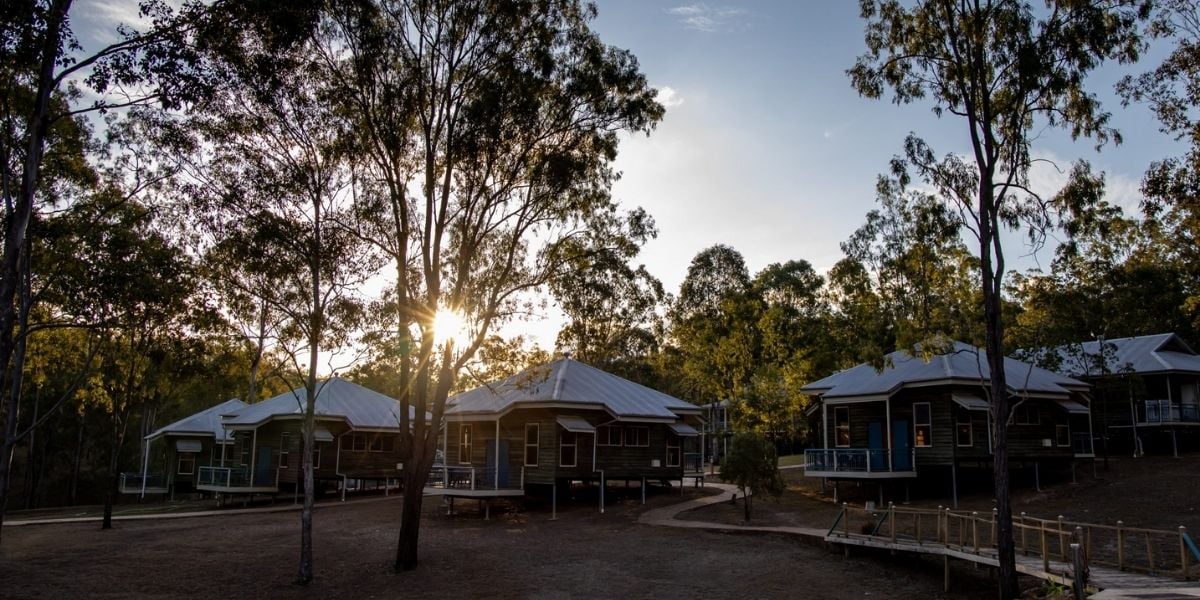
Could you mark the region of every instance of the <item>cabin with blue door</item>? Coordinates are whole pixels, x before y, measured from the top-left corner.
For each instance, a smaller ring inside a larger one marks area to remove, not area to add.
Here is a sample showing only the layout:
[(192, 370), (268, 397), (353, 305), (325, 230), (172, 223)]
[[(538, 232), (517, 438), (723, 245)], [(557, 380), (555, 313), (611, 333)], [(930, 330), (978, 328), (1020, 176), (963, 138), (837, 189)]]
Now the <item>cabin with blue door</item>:
[(702, 408), (569, 358), (562, 358), (546, 365), (533, 367), (507, 379), (453, 396), (447, 401), (441, 463), (433, 467), (427, 493), (449, 497), (471, 497), (522, 496), (532, 485), (563, 490), (575, 481), (596, 482), (602, 487), (609, 481), (681, 481), (689, 474), (701, 473)]
[[(872, 480), (879, 484), (881, 497), (885, 483), (920, 481), (940, 485), (949, 480), (956, 497), (958, 472), (963, 467), (990, 469), (993, 458), (992, 417), (988, 400), (990, 381), (985, 351), (957, 341), (923, 357), (902, 350), (885, 356), (882, 368), (865, 363), (806, 385), (802, 391), (813, 398), (808, 413), (815, 419), (818, 447), (806, 451), (806, 475), (836, 482), (847, 480)], [(1009, 417), (1008, 442), (1009, 462), (1016, 467), (1059, 467), (1078, 459), (1094, 457), (1087, 384), (1010, 358), (1004, 360), (1012, 410)]]

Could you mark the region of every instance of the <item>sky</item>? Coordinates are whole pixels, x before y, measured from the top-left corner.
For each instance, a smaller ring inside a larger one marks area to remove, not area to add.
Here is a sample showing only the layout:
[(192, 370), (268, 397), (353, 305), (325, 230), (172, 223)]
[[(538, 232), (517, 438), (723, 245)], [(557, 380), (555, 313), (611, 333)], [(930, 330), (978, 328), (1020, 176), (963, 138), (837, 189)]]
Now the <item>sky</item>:
[[(668, 112), (652, 134), (625, 136), (615, 168), (623, 174), (611, 191), (625, 208), (644, 207), (656, 220), (660, 235), (645, 246), (640, 259), (671, 293), (677, 291), (694, 254), (719, 242), (742, 252), (752, 273), (776, 262), (803, 258), (823, 273), (842, 257), (839, 243), (849, 237), (875, 205), (874, 184), (911, 131), (920, 134), (939, 154), (967, 151), (966, 127), (954, 117), (936, 118), (928, 102), (899, 106), (887, 100), (862, 99), (851, 87), (845, 71), (864, 50), (863, 23), (853, 0), (799, 0), (711, 3), (647, 0), (596, 0), (599, 15), (592, 25), (605, 43), (632, 51)], [(1061, 171), (1045, 165), (1033, 173), (1034, 187), (1049, 194), (1060, 187), (1073, 160), (1084, 159), (1106, 174), (1110, 201), (1136, 211), (1141, 176), (1151, 161), (1182, 153), (1180, 145), (1161, 132), (1146, 106), (1122, 107), (1111, 90), (1121, 76), (1147, 70), (1160, 61), (1164, 50), (1153, 47), (1140, 65), (1105, 65), (1088, 79), (1125, 141), (1097, 152), (1090, 140), (1074, 142), (1060, 130), (1039, 131), (1033, 147), (1035, 155), (1053, 160)], [(77, 32), (129, 12), (104, 7), (134, 4), (112, 0), (84, 0), (78, 8)], [(504, 333), (524, 333), (550, 349), (562, 317), (552, 309), (543, 318), (505, 328)], [(1032, 256), (1015, 235), (1008, 243), (1010, 267), (1048, 269), (1050, 250)]]

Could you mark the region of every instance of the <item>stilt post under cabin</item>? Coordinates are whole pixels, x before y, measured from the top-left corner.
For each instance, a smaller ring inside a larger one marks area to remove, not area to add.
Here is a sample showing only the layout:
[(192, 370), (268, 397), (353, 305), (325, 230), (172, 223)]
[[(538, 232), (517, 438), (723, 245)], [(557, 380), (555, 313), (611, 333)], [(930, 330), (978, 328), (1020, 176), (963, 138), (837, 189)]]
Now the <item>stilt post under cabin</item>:
[(606, 485), (604, 472), (602, 469), (600, 472), (600, 491), (599, 495), (600, 513), (604, 515), (605, 509), (605, 489)]
[(1035, 488), (1035, 490), (1039, 492), (1042, 491), (1040, 485), (1040, 470), (1038, 461), (1034, 461)]
[(1176, 428), (1172, 427), (1171, 430), (1171, 434), (1173, 453), (1173, 458), (1179, 458), (1179, 455), (1177, 441)]
[(646, 504), (646, 478), (643, 476), (641, 479), (640, 494), (641, 492), (641, 504), (644, 505)]
[(957, 475), (957, 460), (952, 461), (951, 468), (952, 501), (953, 508), (958, 509), (958, 498)]
[(550, 520), (553, 521), (557, 520), (556, 512), (557, 504), (557, 480), (556, 478), (552, 484), (552, 516)]

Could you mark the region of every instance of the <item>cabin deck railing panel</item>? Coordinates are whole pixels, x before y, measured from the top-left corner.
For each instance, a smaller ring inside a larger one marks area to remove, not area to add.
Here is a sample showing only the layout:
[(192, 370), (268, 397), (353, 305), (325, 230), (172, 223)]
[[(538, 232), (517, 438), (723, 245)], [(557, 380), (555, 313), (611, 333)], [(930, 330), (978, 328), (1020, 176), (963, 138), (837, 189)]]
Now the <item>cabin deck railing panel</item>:
[(507, 479), (501, 472), (501, 478), (496, 478), (496, 468), (464, 466), (450, 466), (436, 466), (431, 469), (426, 487), (447, 489), (480, 490), (524, 489), (525, 467), (508, 470)]
[(231, 489), (236, 488), (256, 488), (277, 487), (277, 469), (273, 467), (269, 468), (256, 468), (252, 474), (251, 469), (245, 466), (227, 467), (201, 466), (199, 470), (196, 482), (197, 487), (207, 487)]
[(151, 473), (143, 474), (139, 472), (127, 472), (120, 475), (120, 488), (122, 493), (139, 493), (144, 489), (148, 490), (155, 489), (166, 489), (166, 476), (162, 473)]
[(1200, 408), (1195, 404), (1183, 404), (1164, 399), (1144, 400), (1138, 406), (1139, 424), (1188, 423), (1200, 423)]
[(880, 473), (916, 473), (916, 457), (915, 450), (902, 451), (905, 454), (895, 453), (888, 449), (852, 448), (840, 448), (836, 449), (810, 449), (805, 451), (806, 472), (815, 473), (863, 474)]
[(1072, 435), (1072, 449), (1074, 454), (1078, 456), (1094, 456), (1094, 439), (1092, 434), (1088, 432), (1074, 432)]

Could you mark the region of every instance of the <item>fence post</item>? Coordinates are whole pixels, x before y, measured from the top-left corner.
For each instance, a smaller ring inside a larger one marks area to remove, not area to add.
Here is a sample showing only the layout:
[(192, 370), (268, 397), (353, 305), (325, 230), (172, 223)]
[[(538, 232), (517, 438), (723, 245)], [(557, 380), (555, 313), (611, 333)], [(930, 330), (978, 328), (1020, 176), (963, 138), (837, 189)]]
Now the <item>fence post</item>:
[(1155, 566), (1151, 541), (1150, 539), (1150, 535), (1147, 531), (1145, 534), (1145, 538), (1147, 554), (1150, 572), (1153, 573), (1155, 570)]
[(1068, 549), (1066, 539), (1066, 535), (1064, 523), (1064, 515), (1059, 515), (1057, 520), (1058, 522), (1058, 526), (1060, 546), (1060, 552), (1063, 562), (1068, 562), (1070, 558), (1067, 553)]
[(1086, 595), (1085, 584), (1085, 568), (1080, 543), (1071, 543), (1070, 548), (1072, 556), (1073, 568), (1073, 590), (1075, 600), (1085, 600)]
[(998, 508), (993, 508), (992, 511), (991, 524), (990, 541), (990, 545), (998, 547), (997, 540), (996, 541), (997, 533), (997, 524), (996, 524), (998, 512)]
[(1020, 538), (1021, 548), (1023, 555), (1027, 556), (1028, 554), (1026, 538), (1027, 528), (1025, 526), (1026, 516), (1026, 512), (1022, 511), (1020, 514)]
[(1186, 535), (1186, 527), (1182, 526), (1178, 526), (1178, 534), (1182, 575), (1185, 581), (1190, 579), (1189, 573), (1187, 549), (1185, 541)]
[(918, 509), (918, 511), (914, 513), (914, 521), (915, 537), (918, 544), (920, 546), (922, 538), (921, 535), (921, 513)]
[(938, 504), (936, 518), (935, 537), (935, 541), (939, 542), (943, 542), (942, 527), (942, 519), (943, 507)]
[(1118, 569), (1122, 571), (1124, 570), (1124, 538), (1123, 521), (1119, 520), (1117, 522), (1117, 542), (1118, 546), (1117, 550), (1118, 558)]
[(1046, 537), (1046, 521), (1041, 521), (1039, 526), (1040, 538), (1040, 544), (1043, 567), (1043, 572), (1048, 573), (1050, 572), (1049, 568), (1048, 547)]
[(889, 505), (888, 512), (889, 510), (890, 532), (890, 538), (892, 543), (895, 543), (896, 539), (896, 519), (894, 503), (889, 501)]
[(972, 540), (974, 552), (977, 554), (979, 553), (978, 522), (978, 512), (974, 510), (971, 514), (972, 530)]
[(848, 503), (843, 502), (843, 524), (845, 535), (848, 539), (850, 535), (850, 525), (849, 527), (850, 514), (848, 508)]

